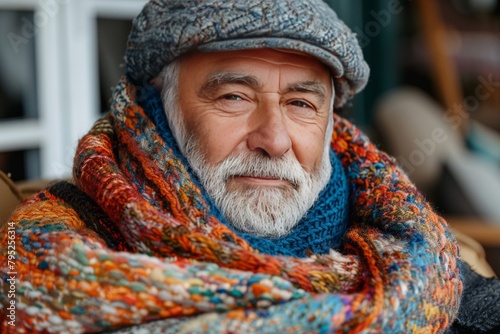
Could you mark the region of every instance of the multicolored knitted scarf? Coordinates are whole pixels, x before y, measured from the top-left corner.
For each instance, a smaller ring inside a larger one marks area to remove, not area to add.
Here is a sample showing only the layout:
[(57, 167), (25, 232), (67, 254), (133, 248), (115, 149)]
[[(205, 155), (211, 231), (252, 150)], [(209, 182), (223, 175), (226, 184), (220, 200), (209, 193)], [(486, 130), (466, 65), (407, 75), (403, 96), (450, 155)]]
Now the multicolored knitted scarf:
[[(117, 330), (162, 333), (316, 333), (353, 332), (428, 333), (441, 332), (450, 326), (458, 310), (462, 286), (457, 265), (458, 248), (444, 221), (437, 215), (396, 165), (394, 160), (378, 150), (359, 130), (342, 118), (336, 117), (332, 148), (340, 160), (349, 184), (350, 224), (341, 250), (301, 257), (267, 254), (259, 251), (219, 220), (183, 160), (167, 144), (136, 99), (136, 88), (124, 79), (115, 93), (112, 113), (100, 120), (80, 142), (76, 154), (74, 172), (75, 184), (57, 183), (26, 202), (11, 216), (16, 255), (10, 260), (7, 255), (8, 225), (2, 229), (0, 262), (3, 274), (16, 270), (15, 328), (2, 313), (2, 329), (31, 333), (48, 331), (77, 333)], [(2, 280), (1, 308), (4, 313), (11, 300), (5, 292), (9, 290), (9, 280)], [(9, 259), (14, 267), (6, 270)]]

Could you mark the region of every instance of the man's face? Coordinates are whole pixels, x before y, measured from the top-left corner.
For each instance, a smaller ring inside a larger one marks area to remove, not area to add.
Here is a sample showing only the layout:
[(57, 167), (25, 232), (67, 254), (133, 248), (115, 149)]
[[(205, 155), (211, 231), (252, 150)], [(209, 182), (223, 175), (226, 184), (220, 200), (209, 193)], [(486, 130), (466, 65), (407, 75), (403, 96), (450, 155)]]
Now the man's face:
[(320, 62), (305, 54), (266, 49), (193, 54), (181, 61), (179, 71), (178, 101), (189, 142), (184, 150), (188, 159), (207, 190), (230, 222), (238, 228), (247, 232), (265, 236), (280, 236), (288, 233), (314, 202), (317, 196), (328, 180), (330, 173), (329, 159), (325, 147), (326, 135), (333, 93), (329, 72)]
[[(323, 152), (325, 133), (328, 121), (332, 90), (329, 72), (320, 62), (307, 55), (285, 52), (269, 49), (209, 53), (198, 53), (181, 62), (179, 82), (179, 101), (188, 133), (194, 134), (201, 139), (200, 148), (208, 163), (215, 165), (224, 161), (230, 154), (256, 152), (271, 158), (286, 156), (297, 160), (308, 173), (318, 168)], [(275, 187), (281, 185), (284, 181), (254, 177), (237, 177), (229, 181), (236, 186), (240, 184)]]

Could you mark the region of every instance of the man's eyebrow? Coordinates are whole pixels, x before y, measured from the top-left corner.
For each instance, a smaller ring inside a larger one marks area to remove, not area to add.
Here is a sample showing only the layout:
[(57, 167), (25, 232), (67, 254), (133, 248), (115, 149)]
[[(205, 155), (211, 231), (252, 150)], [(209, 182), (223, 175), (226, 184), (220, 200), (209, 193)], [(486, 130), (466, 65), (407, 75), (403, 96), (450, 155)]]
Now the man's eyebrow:
[[(211, 74), (210, 74), (200, 88), (200, 94), (208, 94), (209, 95), (214, 92), (221, 86), (227, 84), (239, 84), (251, 87), (251, 88), (258, 89), (263, 88), (256, 77), (245, 73), (233, 72), (216, 72)], [(286, 88), (283, 92), (298, 92), (311, 93), (315, 95), (320, 99), (321, 103), (324, 103), (327, 93), (325, 85), (315, 80), (308, 80), (310, 81), (305, 81), (293, 83)]]
[(294, 83), (288, 86), (285, 90), (285, 92), (298, 92), (311, 93), (315, 95), (320, 99), (321, 103), (324, 103), (327, 95), (327, 90), (324, 84), (323, 84), (318, 81), (312, 80), (310, 81), (306, 81)]
[(217, 72), (209, 75), (203, 84), (200, 89), (200, 94), (209, 94), (216, 91), (220, 86), (227, 84), (239, 84), (251, 87), (256, 89), (261, 88), (261, 84), (259, 82), (256, 77), (248, 74), (235, 72)]

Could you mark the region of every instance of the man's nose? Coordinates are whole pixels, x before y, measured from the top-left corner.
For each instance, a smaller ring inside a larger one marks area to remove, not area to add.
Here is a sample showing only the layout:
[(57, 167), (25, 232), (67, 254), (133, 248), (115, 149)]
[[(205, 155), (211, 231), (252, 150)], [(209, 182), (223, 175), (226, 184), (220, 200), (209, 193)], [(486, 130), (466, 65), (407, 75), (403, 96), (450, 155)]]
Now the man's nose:
[(283, 113), (279, 104), (266, 103), (258, 108), (251, 117), (252, 126), (252, 130), (248, 136), (247, 143), (249, 149), (253, 151), (260, 151), (264, 152), (270, 157), (280, 157), (290, 150), (292, 144), (285, 121), (285, 116)]

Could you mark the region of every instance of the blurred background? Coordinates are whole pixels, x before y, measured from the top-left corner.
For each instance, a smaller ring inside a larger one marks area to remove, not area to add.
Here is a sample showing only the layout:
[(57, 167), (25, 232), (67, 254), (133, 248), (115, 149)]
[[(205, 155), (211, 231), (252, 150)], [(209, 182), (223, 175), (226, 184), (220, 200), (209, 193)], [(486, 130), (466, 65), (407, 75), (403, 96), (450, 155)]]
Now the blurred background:
[[(338, 113), (350, 119), (365, 131), (379, 147), (394, 155), (407, 174), (436, 208), (452, 225), (479, 241), (486, 251), (486, 256), (496, 273), (500, 271), (500, 0), (328, 0), (330, 4), (357, 35), (371, 69), (371, 77), (366, 89)], [(70, 177), (73, 155), (77, 141), (100, 115), (107, 111), (112, 89), (123, 72), (123, 57), (132, 18), (141, 10), (146, 0), (0, 0), (0, 169), (9, 174), (14, 181)]]

